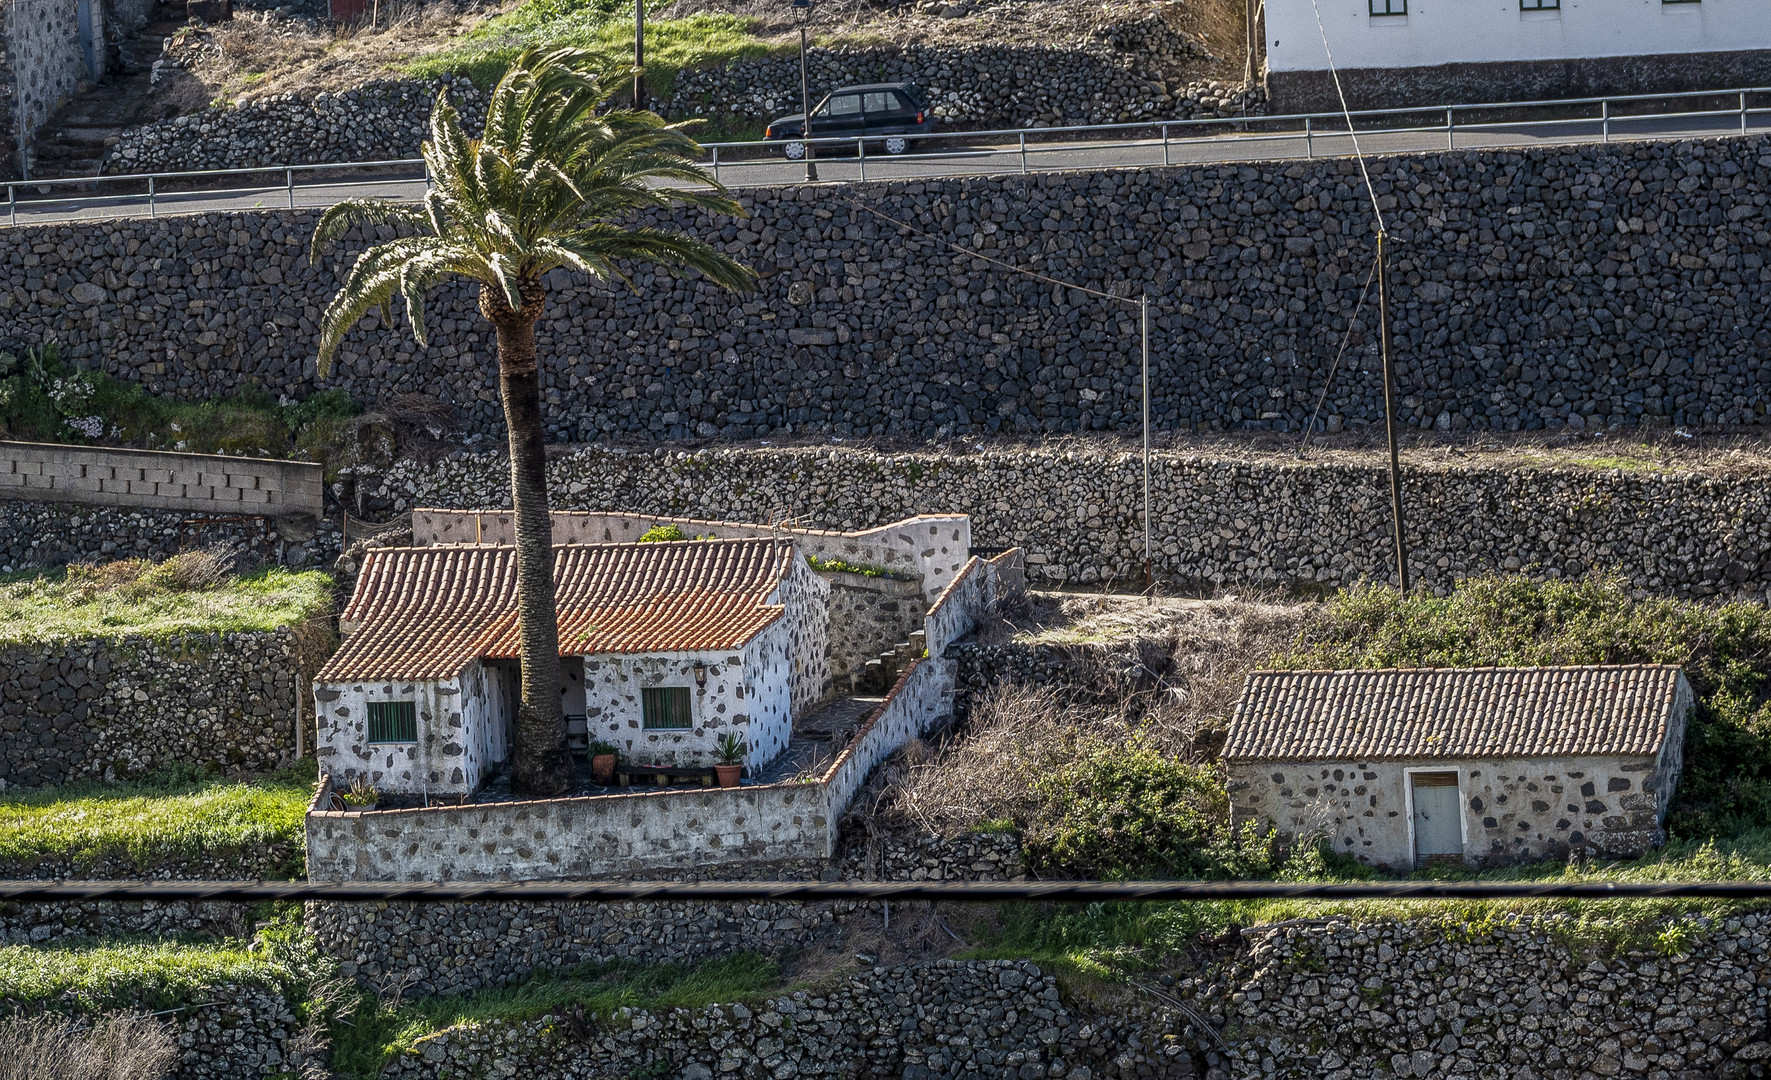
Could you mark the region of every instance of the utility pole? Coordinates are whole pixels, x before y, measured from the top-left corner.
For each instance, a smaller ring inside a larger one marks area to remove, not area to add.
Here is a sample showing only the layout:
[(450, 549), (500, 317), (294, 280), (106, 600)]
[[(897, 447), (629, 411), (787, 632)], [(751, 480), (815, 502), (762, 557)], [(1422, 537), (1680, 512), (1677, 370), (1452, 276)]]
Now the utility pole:
[(812, 139), (812, 116), (809, 99), (808, 25), (813, 5), (812, 0), (793, 0), (792, 7), (800, 13), (800, 58), (802, 93), (802, 137), (806, 168), (805, 178), (807, 182), (817, 182), (818, 176)]
[(1147, 589), (1153, 596), (1153, 585), (1150, 462), (1151, 449), (1150, 390), (1150, 335), (1148, 295), (1145, 291), (1140, 297), (1140, 312), (1142, 371), (1142, 406), (1143, 452), (1142, 457), (1144, 565)]
[(644, 0), (635, 0), (634, 74), (633, 95), (633, 109), (638, 110), (644, 109), (646, 105), (643, 75), (644, 57), (644, 31), (645, 23)]
[(1394, 386), (1394, 367), (1390, 339), (1389, 314), (1387, 302), (1387, 272), (1386, 233), (1380, 230), (1377, 234), (1377, 247), (1380, 333), (1388, 447), (1390, 460), (1389, 478), (1392, 510), (1394, 551), (1400, 589), (1405, 593), (1410, 590), (1402, 503)]

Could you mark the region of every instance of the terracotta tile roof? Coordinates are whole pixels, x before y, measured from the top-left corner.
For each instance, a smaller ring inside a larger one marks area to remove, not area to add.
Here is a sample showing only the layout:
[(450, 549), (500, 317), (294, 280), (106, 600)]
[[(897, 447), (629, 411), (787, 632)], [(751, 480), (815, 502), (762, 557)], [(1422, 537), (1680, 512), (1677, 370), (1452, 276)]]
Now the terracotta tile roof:
[(1248, 676), (1233, 717), (1222, 756), (1225, 761), (1361, 761), (1402, 758), (1476, 758), (1573, 755), (1652, 755), (1658, 753), (1673, 715), (1683, 675), (1672, 665), (1321, 671), (1255, 671)]
[[(766, 602), (791, 567), (793, 543), (783, 539), (750, 539), (556, 546), (554, 576), (562, 655), (720, 650), (740, 647), (783, 614), (782, 606)], [(466, 545), (370, 550), (340, 623), (354, 629), (316, 678), (321, 682), (452, 678), (475, 658), (518, 656), (514, 547)]]

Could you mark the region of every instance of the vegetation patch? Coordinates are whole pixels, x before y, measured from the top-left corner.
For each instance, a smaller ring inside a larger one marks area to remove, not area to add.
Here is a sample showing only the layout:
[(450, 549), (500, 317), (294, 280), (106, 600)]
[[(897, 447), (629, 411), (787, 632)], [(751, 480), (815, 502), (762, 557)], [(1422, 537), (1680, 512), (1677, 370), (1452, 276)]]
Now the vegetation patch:
[(913, 576), (873, 564), (854, 563), (839, 559), (823, 559), (815, 556), (807, 555), (806, 560), (810, 568), (816, 571), (848, 573), (871, 578), (892, 578), (910, 580)]
[(99, 566), (77, 566), (16, 574), (0, 581), (0, 645), (18, 645), (92, 638), (114, 640), (133, 635), (164, 639), (178, 634), (269, 631), (301, 623), (332, 610), (334, 583), (328, 574), (318, 571), (296, 572), (277, 566), (236, 578), (226, 571), (233, 559), (224, 551), (188, 552), (163, 561), (125, 560)]
[(93, 783), (22, 792), (0, 792), (0, 861), (27, 864), (49, 859), (68, 860), (80, 867), (111, 858), (126, 858), (145, 871), (168, 861), (208, 859), (272, 845), (290, 851), (290, 864), (283, 869), (292, 877), (301, 875), (305, 845), (304, 814), (313, 794), (314, 764), (310, 761), (251, 783), (235, 783), (188, 769), (165, 773), (141, 782), (108, 785)]
[(512, 986), (469, 995), (431, 997), (393, 1006), (379, 1005), (366, 996), (348, 1026), (334, 1031), (333, 1067), (346, 1076), (370, 1080), (398, 1055), (415, 1048), (422, 1039), (458, 1025), (489, 1021), (527, 1021), (552, 1013), (603, 1017), (622, 1007), (655, 1011), (759, 1000), (780, 988), (779, 968), (773, 961), (752, 953), (739, 953), (691, 968), (672, 965), (596, 964), (539, 974)]
[[(575, 47), (606, 54), (612, 63), (631, 62), (633, 46), (632, 4), (609, 0), (529, 0), (511, 12), (485, 20), (451, 48), (415, 59), (404, 67), (406, 73), (422, 79), (464, 74), (482, 88), (493, 85), (524, 47)], [(669, 4), (649, 4), (645, 38), (646, 84), (649, 92), (660, 97), (669, 96), (680, 70), (766, 55), (772, 48), (757, 37), (758, 20), (730, 14), (699, 13), (673, 19), (663, 15)]]

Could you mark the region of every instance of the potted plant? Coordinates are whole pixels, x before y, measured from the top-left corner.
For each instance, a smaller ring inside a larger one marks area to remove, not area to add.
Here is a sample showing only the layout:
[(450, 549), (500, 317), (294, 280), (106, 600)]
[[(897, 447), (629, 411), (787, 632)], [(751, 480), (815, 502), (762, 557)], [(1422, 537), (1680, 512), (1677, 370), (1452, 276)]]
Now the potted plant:
[(363, 777), (358, 775), (348, 788), (334, 790), (334, 808), (339, 810), (362, 811), (370, 811), (376, 809), (379, 799), (379, 791)]
[(615, 781), (618, 751), (616, 745), (603, 741), (596, 741), (589, 744), (587, 751), (590, 760), (593, 783), (603, 786), (612, 785)]
[(719, 786), (723, 788), (737, 788), (739, 784), (744, 758), (747, 752), (747, 743), (734, 732), (728, 731), (719, 737), (716, 743), (718, 762), (714, 767)]

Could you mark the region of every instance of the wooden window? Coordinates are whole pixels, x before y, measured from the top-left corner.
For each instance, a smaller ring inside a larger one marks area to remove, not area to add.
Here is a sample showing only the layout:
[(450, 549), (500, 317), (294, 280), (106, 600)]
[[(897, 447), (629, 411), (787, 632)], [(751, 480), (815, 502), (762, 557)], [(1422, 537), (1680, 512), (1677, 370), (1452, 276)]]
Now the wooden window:
[(1403, 16), (1407, 14), (1407, 0), (1368, 0), (1369, 6), (1368, 10), (1371, 16)]
[(689, 729), (692, 725), (690, 692), (686, 687), (643, 688), (642, 697), (643, 727), (647, 729)]
[(1527, 11), (1560, 10), (1560, 0), (1520, 0), (1520, 11)]
[(368, 743), (412, 743), (417, 741), (415, 703), (411, 701), (373, 702), (368, 704)]

